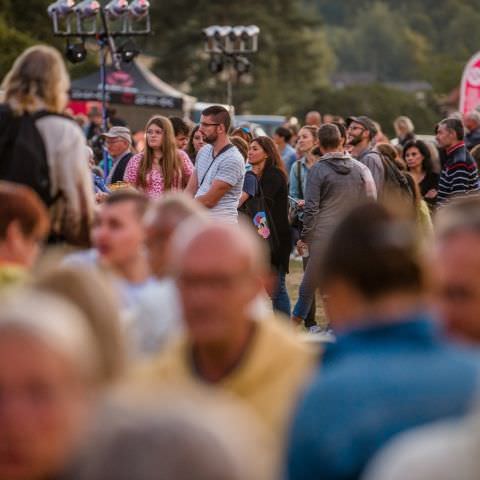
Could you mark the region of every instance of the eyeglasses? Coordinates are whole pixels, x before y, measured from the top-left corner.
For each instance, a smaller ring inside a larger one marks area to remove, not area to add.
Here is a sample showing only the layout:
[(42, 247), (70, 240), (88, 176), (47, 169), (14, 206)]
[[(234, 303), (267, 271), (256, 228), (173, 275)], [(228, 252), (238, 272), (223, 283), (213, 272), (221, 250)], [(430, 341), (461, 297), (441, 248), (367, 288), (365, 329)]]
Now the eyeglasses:
[(218, 126), (221, 124), (219, 123), (211, 123), (201, 122), (200, 125), (202, 127)]
[(161, 135), (165, 132), (162, 130), (154, 130), (156, 131), (151, 130), (147, 130), (146, 133), (146, 135), (152, 136), (155, 135)]
[(106, 138), (105, 142), (108, 144), (114, 144), (120, 142), (125, 141), (125, 139), (119, 138)]
[(359, 130), (364, 131), (367, 130), (363, 127), (361, 126), (349, 126), (347, 130), (350, 131)]

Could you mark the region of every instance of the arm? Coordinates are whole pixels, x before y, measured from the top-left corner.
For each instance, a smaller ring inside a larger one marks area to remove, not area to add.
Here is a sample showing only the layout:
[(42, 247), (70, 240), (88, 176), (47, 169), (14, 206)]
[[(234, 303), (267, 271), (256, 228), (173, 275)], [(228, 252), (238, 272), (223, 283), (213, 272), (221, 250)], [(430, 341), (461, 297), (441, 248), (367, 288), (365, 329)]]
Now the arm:
[(289, 191), (289, 195), (294, 198), (297, 199), (299, 198), (298, 183), (297, 170), (297, 166), (296, 162), (294, 162), (290, 170), (290, 178)]
[(182, 182), (181, 187), (182, 189), (188, 186), (189, 181), (194, 171), (194, 167), (190, 159), (186, 153), (182, 150), (178, 150), (179, 155), (182, 160)]
[(247, 192), (243, 191), (240, 198), (239, 202), (238, 207), (241, 207), (250, 197), (250, 196)]
[(185, 192), (193, 197), (194, 197), (198, 189), (198, 178), (197, 171), (198, 170), (194, 169), (192, 174), (189, 179), (188, 183), (185, 189)]
[(220, 180), (214, 180), (212, 184), (210, 189), (203, 195), (196, 197), (196, 200), (205, 206), (205, 207), (210, 209), (215, 207), (223, 196), (233, 187), (229, 184)]
[(126, 167), (123, 179), (126, 182), (132, 185), (136, 185), (137, 179), (138, 169), (140, 161), (140, 157), (136, 154), (135, 156), (131, 158)]
[(318, 166), (316, 164), (309, 172), (307, 178), (305, 197), (305, 201), (303, 221), (303, 228), (301, 234), (301, 240), (306, 241), (310, 235), (314, 227), (317, 214), (318, 215), (321, 196), (321, 178)]

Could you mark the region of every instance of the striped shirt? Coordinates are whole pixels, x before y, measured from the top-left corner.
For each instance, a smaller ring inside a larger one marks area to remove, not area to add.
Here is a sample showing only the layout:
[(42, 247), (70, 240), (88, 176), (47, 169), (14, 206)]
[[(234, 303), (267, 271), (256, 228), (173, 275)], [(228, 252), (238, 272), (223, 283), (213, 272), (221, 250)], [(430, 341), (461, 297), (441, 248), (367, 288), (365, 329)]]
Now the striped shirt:
[(458, 195), (462, 195), (474, 192), (478, 192), (479, 188), (479, 180), (477, 167), (475, 162), (466, 149), (464, 142), (460, 142), (447, 149), (447, 158), (444, 166), (441, 172), (438, 187), (437, 204), (440, 205), (444, 204), (453, 197)]
[(217, 156), (213, 158), (213, 146), (208, 144), (199, 150), (195, 163), (196, 167), (195, 172), (197, 176), (199, 186), (195, 196), (195, 198), (206, 194), (210, 189), (214, 181), (218, 180), (229, 184), (231, 187), (223, 196), (214, 207), (210, 209), (210, 215), (225, 223), (237, 223), (238, 215), (237, 209), (243, 186), (245, 171), (245, 161), (237, 148), (233, 146), (224, 150)]

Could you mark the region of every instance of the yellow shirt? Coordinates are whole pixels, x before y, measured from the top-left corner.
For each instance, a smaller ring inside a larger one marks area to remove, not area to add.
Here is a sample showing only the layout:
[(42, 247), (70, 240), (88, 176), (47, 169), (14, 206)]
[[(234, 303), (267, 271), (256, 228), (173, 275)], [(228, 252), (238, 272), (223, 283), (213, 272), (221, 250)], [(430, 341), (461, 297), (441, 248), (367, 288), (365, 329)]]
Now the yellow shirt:
[(137, 377), (150, 383), (163, 382), (181, 386), (221, 389), (240, 398), (261, 418), (272, 433), (283, 441), (296, 401), (312, 370), (316, 359), (315, 350), (303, 342), (278, 320), (265, 318), (257, 323), (256, 331), (247, 350), (237, 366), (219, 382), (209, 383), (198, 376), (192, 363), (191, 349), (186, 338), (182, 338), (172, 344), (160, 355), (146, 365), (137, 373)]

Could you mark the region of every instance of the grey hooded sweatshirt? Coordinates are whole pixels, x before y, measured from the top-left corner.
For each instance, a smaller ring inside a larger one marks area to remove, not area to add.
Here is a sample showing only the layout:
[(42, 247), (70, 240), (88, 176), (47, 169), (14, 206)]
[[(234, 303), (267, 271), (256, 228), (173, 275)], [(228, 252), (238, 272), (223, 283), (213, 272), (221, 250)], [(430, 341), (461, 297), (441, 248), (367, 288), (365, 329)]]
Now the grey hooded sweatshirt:
[(325, 242), (336, 226), (349, 209), (360, 202), (367, 199), (369, 195), (363, 168), (348, 155), (336, 152), (324, 155), (309, 171), (306, 185), (303, 227), (301, 234), (301, 239), (309, 243)]

